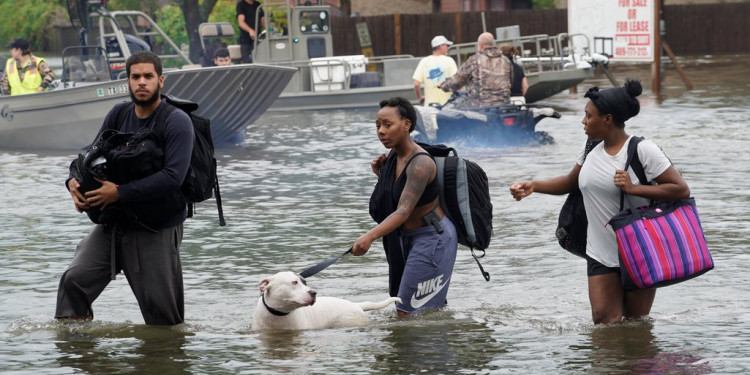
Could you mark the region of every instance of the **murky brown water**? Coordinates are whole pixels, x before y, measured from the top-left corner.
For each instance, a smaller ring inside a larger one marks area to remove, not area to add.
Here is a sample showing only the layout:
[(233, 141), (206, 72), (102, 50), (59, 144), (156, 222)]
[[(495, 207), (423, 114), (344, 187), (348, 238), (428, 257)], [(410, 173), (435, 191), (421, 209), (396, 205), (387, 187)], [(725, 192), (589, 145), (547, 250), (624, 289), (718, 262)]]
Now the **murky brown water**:
[[(361, 232), (372, 226), (366, 206), (375, 181), (367, 163), (381, 148), (374, 135), (373, 110), (266, 114), (250, 130), (244, 146), (219, 151), (222, 190), (229, 227), (219, 229), (212, 202), (199, 205), (197, 218), (187, 221), (182, 255), (186, 290), (186, 325), (169, 329), (144, 326), (137, 305), (123, 277), (112, 283), (95, 304), (96, 320), (86, 324), (60, 325), (52, 319), (58, 279), (71, 259), (76, 244), (91, 227), (84, 216), (76, 215), (62, 184), (71, 155), (0, 151), (0, 366), (0, 372), (16, 374), (191, 374), (272, 373), (409, 374), (413, 373), (656, 374), (745, 373), (750, 372), (750, 279), (747, 270), (750, 265), (750, 189), (745, 181), (750, 158), (747, 118), (750, 114), (750, 67), (746, 56), (704, 57), (682, 60), (695, 89), (689, 93), (668, 63), (661, 103), (647, 90), (642, 98), (642, 113), (628, 123), (628, 132), (652, 139), (662, 146), (688, 182), (697, 201), (716, 269), (694, 280), (659, 290), (653, 310), (653, 322), (594, 328), (590, 318), (584, 262), (567, 254), (555, 244), (553, 232), (563, 197), (536, 195), (518, 204), (507, 193), (509, 184), (520, 179), (550, 177), (570, 170), (584, 136), (580, 122), (584, 104), (583, 93), (591, 84), (610, 86), (604, 76), (580, 85), (578, 94), (560, 94), (546, 101), (564, 115), (560, 120), (544, 120), (537, 128), (555, 137), (555, 144), (497, 149), (460, 148), (462, 155), (481, 164), (489, 175), (494, 206), (494, 238), (483, 264), (493, 277), (485, 283), (468, 252), (460, 251), (446, 309), (409, 321), (398, 321), (390, 309), (373, 313), (370, 326), (273, 334), (255, 334), (248, 332), (260, 278), (284, 269), (298, 270), (344, 251)], [(380, 300), (387, 294), (387, 267), (379, 243), (367, 257), (346, 257), (308, 282), (321, 294), (356, 300)], [(611, 66), (616, 78), (637, 77), (649, 88), (649, 66)]]

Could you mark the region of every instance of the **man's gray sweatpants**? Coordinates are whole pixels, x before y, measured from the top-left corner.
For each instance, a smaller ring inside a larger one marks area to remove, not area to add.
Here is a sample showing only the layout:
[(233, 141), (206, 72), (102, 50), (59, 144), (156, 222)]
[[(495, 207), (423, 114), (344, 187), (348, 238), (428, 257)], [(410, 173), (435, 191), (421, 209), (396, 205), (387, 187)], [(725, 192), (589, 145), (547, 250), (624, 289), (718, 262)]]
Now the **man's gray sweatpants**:
[(179, 249), (182, 240), (183, 226), (179, 225), (154, 232), (119, 225), (106, 227), (98, 224), (78, 245), (72, 262), (61, 278), (58, 291), (56, 314), (55, 318), (82, 317), (93, 318), (92, 304), (117, 273), (122, 270), (139, 304), (145, 323), (149, 325), (174, 325), (184, 322), (184, 302), (183, 283)]

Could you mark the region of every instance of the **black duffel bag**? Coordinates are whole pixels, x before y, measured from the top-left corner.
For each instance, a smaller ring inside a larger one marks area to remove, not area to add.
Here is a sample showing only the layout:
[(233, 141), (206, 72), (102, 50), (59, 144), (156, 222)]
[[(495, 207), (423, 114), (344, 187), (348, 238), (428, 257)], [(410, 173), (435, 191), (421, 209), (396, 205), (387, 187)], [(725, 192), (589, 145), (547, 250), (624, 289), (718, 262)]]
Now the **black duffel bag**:
[[(164, 155), (160, 140), (150, 129), (144, 128), (134, 133), (123, 133), (113, 129), (108, 129), (103, 132), (85, 155), (81, 154), (70, 164), (70, 174), (80, 182), (79, 191), (83, 194), (103, 186), (95, 178), (106, 180), (119, 185), (147, 177), (163, 169)], [(170, 198), (160, 197), (150, 200), (124, 205), (120, 201), (110, 205), (102, 212), (99, 207), (91, 207), (85, 211), (91, 221), (98, 224), (130, 223), (150, 228), (158, 227), (165, 220), (184, 209), (186, 202), (177, 188)]]

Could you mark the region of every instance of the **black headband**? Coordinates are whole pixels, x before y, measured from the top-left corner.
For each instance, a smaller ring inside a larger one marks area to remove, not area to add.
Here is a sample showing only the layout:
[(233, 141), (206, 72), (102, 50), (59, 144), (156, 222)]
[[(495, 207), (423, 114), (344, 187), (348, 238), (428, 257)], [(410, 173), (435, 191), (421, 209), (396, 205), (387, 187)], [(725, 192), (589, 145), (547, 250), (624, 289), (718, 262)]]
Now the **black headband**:
[[(632, 117), (638, 114), (640, 107), (638, 101), (635, 97), (641, 93), (640, 83), (637, 81), (630, 81), (625, 82), (625, 86), (609, 88), (600, 91), (598, 87), (591, 87), (583, 97), (590, 99), (601, 115), (611, 114), (617, 124), (623, 124)], [(636, 85), (639, 90), (634, 90)]]

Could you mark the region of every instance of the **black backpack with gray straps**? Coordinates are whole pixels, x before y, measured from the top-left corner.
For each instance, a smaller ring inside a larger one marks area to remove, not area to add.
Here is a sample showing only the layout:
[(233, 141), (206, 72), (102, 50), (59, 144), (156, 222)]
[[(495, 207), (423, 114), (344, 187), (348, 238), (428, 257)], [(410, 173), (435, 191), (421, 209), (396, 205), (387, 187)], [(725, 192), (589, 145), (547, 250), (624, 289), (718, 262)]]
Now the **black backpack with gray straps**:
[[(492, 233), (492, 205), (489, 193), (488, 179), (485, 172), (478, 164), (460, 157), (455, 149), (441, 144), (435, 145), (417, 143), (432, 156), (436, 163), (441, 206), (454, 224), (457, 230), (458, 242), (471, 250), (472, 255), (477, 263), (484, 278), (489, 281), (490, 275), (483, 268), (478, 258), (483, 257), (491, 239)], [(481, 251), (481, 255), (477, 256), (475, 251)]]
[[(198, 104), (190, 101), (167, 95), (162, 94), (162, 98), (167, 104), (162, 110), (157, 113), (152, 131), (156, 134), (157, 138), (163, 142), (164, 136), (164, 125), (171, 112), (178, 108), (186, 113), (190, 118), (194, 131), (194, 143), (190, 161), (190, 165), (185, 178), (180, 188), (188, 204), (188, 217), (193, 217), (194, 204), (215, 197), (218, 211), (220, 227), (226, 225), (224, 217), (217, 173), (217, 162), (214, 156), (214, 147), (210, 129), (210, 120), (192, 113), (198, 109)], [(122, 106), (116, 114), (115, 124), (119, 127), (124, 121), (126, 114), (132, 109), (133, 103)]]

